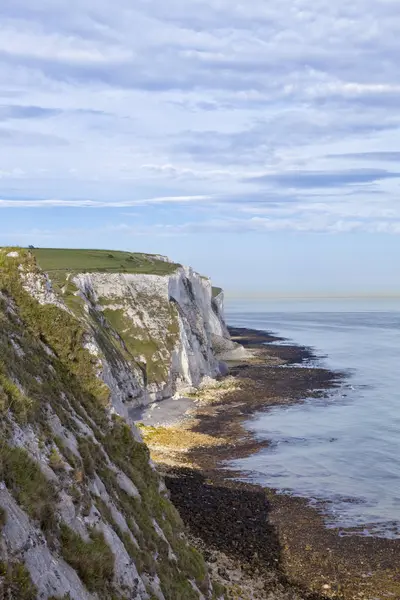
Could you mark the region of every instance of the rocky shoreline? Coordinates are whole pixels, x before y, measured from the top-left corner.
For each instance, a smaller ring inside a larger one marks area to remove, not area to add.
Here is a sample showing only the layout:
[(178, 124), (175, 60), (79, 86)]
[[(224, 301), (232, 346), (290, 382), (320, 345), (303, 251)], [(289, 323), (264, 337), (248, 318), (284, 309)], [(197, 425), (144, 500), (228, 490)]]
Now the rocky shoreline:
[[(302, 401), (306, 397), (322, 397), (341, 384), (344, 375), (315, 366), (315, 357), (310, 349), (298, 346), (282, 345), (282, 340), (264, 332), (246, 329), (231, 328), (232, 338), (250, 350), (254, 358), (230, 363), (230, 377), (213, 388), (200, 391), (195, 401), (196, 407), (187, 420), (175, 430), (145, 432), (145, 437), (165, 478), (173, 500), (197, 545), (205, 552), (216, 578), (228, 587), (230, 599), (317, 600), (324, 598), (363, 599), (400, 598), (400, 541), (354, 536), (342, 537), (339, 530), (325, 528), (322, 512), (309, 507), (307, 500), (280, 495), (274, 490), (236, 481), (239, 474), (226, 467), (225, 460), (247, 456), (269, 443), (256, 440), (243, 424), (256, 411), (268, 410), (271, 406)], [(176, 439), (189, 440), (178, 445)]]

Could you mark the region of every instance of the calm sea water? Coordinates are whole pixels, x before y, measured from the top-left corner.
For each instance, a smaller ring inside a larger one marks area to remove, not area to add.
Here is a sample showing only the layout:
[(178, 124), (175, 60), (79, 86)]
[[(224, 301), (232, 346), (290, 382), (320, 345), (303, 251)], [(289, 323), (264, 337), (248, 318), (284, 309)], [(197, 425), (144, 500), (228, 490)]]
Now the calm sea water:
[(309, 498), (318, 505), (321, 500), (327, 513), (327, 526), (341, 526), (343, 535), (351, 533), (351, 528), (358, 527), (358, 534), (391, 537), (400, 537), (400, 301), (322, 301), (318, 302), (301, 301), (247, 302), (228, 302), (226, 318), (229, 324), (272, 331), (296, 343), (313, 347), (319, 356), (318, 363), (333, 369), (346, 370), (349, 374), (342, 387), (323, 400), (306, 399), (305, 403), (289, 407), (278, 407), (256, 415), (249, 421), (248, 426), (257, 436), (271, 440), (273, 445), (255, 455), (233, 463), (248, 474), (248, 479), (284, 492)]

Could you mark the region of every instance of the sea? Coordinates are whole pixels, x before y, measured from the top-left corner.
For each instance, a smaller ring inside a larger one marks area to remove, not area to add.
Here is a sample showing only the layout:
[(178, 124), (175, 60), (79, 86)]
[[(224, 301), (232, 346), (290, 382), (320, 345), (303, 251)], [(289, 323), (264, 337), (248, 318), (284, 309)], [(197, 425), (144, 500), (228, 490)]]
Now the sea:
[(276, 489), (281, 493), (304, 497), (323, 512), (327, 527), (338, 527), (341, 535), (358, 535), (400, 538), (400, 299), (300, 300), (227, 300), (226, 315), (228, 325), (270, 331), (285, 338), (285, 343), (311, 347), (317, 358), (311, 362), (315, 365), (345, 372), (343, 383), (324, 398), (306, 398), (296, 405), (276, 407), (253, 415), (246, 425), (259, 439), (272, 441), (268, 447), (249, 457), (231, 462), (231, 466), (242, 471), (243, 479)]

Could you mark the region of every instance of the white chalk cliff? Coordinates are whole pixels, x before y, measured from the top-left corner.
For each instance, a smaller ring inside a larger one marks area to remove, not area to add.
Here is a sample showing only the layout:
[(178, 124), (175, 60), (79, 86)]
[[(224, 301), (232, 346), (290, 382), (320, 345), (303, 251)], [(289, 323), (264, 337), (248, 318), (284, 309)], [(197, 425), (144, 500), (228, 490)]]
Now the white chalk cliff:
[[(176, 395), (182, 395), (201, 384), (204, 379), (217, 377), (223, 368), (219, 356), (229, 358), (228, 353), (239, 347), (231, 341), (223, 317), (223, 293), (213, 299), (211, 282), (189, 268), (180, 267), (172, 274), (163, 276), (147, 274), (101, 273), (74, 274), (72, 281), (77, 287), (76, 295), (82, 298), (93, 336), (93, 351), (101, 358), (103, 379), (111, 389), (114, 406), (118, 412), (125, 415), (127, 409)], [(110, 346), (110, 336), (113, 342)]]
[(0, 249), (0, 484), (0, 597), (27, 600), (57, 598), (61, 600), (100, 600), (104, 598), (150, 600), (198, 600), (224, 597), (214, 588), (203, 559), (186, 541), (181, 520), (169, 500), (163, 483), (150, 463), (148, 452), (129, 416), (130, 408), (182, 394), (224, 370), (219, 357), (243, 351), (229, 337), (223, 318), (223, 296), (212, 297), (211, 282), (189, 269), (178, 266), (165, 275), (90, 272), (64, 273), (62, 285), (53, 275), (42, 272), (31, 253), (17, 249)]

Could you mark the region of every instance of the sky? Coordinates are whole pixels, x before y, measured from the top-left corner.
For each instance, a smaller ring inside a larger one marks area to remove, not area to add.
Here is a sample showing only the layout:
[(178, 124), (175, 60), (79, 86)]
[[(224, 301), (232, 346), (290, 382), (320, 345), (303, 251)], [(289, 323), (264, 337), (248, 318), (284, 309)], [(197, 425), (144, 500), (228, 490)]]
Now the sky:
[(398, 66), (400, 48), (398, 0), (269, 0), (192, 0), (113, 0), (34, 0), (2, 0), (0, 7), (0, 245), (103, 248), (162, 253), (209, 276), (233, 295), (400, 295), (400, 70)]

